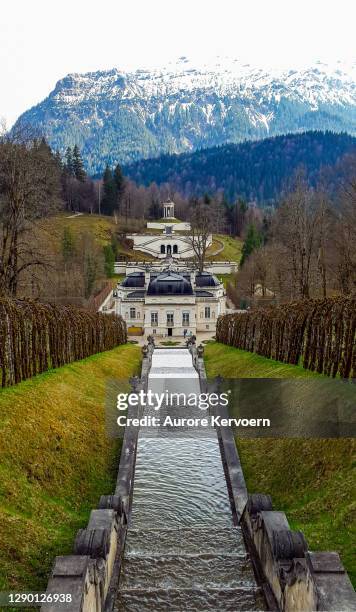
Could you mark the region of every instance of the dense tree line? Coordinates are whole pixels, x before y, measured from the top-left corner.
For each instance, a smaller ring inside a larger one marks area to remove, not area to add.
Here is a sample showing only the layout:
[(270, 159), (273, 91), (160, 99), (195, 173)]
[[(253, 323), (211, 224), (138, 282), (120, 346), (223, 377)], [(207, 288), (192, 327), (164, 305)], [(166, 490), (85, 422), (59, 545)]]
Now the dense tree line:
[(124, 168), (125, 174), (137, 183), (147, 185), (154, 181), (157, 185), (168, 183), (172, 189), (179, 191), (183, 197), (200, 196), (207, 192), (214, 194), (219, 190), (223, 191), (225, 198), (231, 203), (239, 197), (262, 204), (277, 202), (287, 182), (301, 164), (305, 167), (308, 183), (314, 187), (319, 180), (321, 171), (327, 175), (330, 188), (335, 189), (339, 181), (340, 175), (337, 163), (344, 154), (356, 153), (356, 139), (344, 133), (320, 132), (315, 131), (275, 137), (253, 142), (246, 142), (239, 144), (231, 144), (200, 150), (189, 154), (173, 155), (165, 155), (154, 159), (142, 160)]
[(337, 293), (347, 296), (356, 294), (356, 157), (347, 160), (349, 174), (333, 200), (321, 183), (316, 189), (309, 186), (302, 172), (297, 173), (289, 191), (285, 193), (278, 207), (265, 226), (259, 218), (249, 225), (246, 235), (240, 269), (234, 287), (230, 289), (230, 295), (237, 306), (243, 303), (255, 304), (264, 301), (275, 303), (297, 299), (324, 298)]

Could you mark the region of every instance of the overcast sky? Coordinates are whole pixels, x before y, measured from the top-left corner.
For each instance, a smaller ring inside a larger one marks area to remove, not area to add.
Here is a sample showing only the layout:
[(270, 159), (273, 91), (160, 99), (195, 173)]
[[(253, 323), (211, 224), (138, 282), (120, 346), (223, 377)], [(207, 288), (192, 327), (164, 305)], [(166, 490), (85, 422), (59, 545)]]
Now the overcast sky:
[(0, 117), (4, 117), (9, 127), (20, 113), (43, 99), (54, 88), (56, 81), (70, 72), (81, 72), (116, 67), (124, 69), (161, 65), (182, 56), (199, 57), (218, 55), (229, 55), (260, 66), (293, 66), (318, 60), (356, 60), (356, 0), (115, 0), (105, 0), (101, 2), (90, 0), (6, 0), (1, 3), (0, 18), (0, 62), (1, 80)]

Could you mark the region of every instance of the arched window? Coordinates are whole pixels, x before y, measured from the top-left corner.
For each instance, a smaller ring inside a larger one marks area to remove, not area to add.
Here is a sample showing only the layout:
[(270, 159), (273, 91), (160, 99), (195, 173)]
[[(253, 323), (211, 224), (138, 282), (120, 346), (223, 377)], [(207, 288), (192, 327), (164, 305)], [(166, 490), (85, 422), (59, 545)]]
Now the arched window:
[(163, 244), (162, 243), (160, 248), (161, 254), (165, 254), (165, 245)]
[(178, 252), (178, 245), (176, 244), (174, 245), (173, 246), (173, 254), (177, 254)]
[(171, 255), (172, 252), (172, 248), (170, 244), (168, 245), (167, 246), (167, 255)]

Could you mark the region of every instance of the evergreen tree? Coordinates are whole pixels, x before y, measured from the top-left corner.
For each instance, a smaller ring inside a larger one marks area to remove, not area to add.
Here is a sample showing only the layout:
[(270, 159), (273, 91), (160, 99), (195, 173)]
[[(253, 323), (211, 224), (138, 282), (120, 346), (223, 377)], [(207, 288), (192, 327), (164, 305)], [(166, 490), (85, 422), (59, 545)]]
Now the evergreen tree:
[(253, 223), (251, 223), (248, 228), (247, 234), (242, 250), (242, 254), (240, 262), (241, 267), (247, 259), (255, 249), (257, 249), (262, 246), (262, 237), (260, 232), (258, 231)]
[(115, 273), (115, 256), (113, 248), (111, 244), (110, 244), (103, 246), (104, 254), (104, 258), (105, 262), (104, 267), (107, 278), (111, 278)]
[(235, 204), (234, 210), (235, 212), (233, 226), (233, 231), (240, 237), (244, 227), (245, 223), (245, 219), (246, 213), (248, 209), (248, 206), (246, 202), (243, 198), (239, 197)]
[(64, 165), (66, 173), (70, 176), (74, 176), (73, 156), (72, 151), (70, 147), (69, 146), (66, 150), (65, 155), (65, 163)]
[(87, 176), (84, 167), (79, 148), (76, 144), (73, 149), (72, 158), (72, 167), (73, 173), (76, 179), (82, 182), (84, 182)]
[(157, 198), (153, 197), (151, 201), (148, 213), (150, 219), (156, 220), (160, 219), (161, 215), (161, 206), (159, 201)]
[(111, 239), (111, 248), (114, 254), (114, 260), (117, 260), (119, 257), (120, 247), (120, 243), (117, 235), (113, 235)]
[(114, 179), (116, 187), (117, 193), (117, 207), (119, 211), (121, 208), (123, 197), (125, 190), (125, 178), (122, 171), (121, 167), (118, 163), (114, 171)]
[(65, 226), (63, 234), (61, 248), (62, 252), (62, 256), (65, 264), (67, 264), (72, 258), (75, 252), (75, 247), (74, 238), (70, 228), (66, 227)]
[(93, 289), (94, 289), (95, 283), (97, 276), (97, 264), (95, 256), (91, 253), (87, 252), (85, 257), (84, 264), (84, 288), (85, 298), (88, 299), (92, 293)]
[(101, 210), (103, 214), (111, 215), (117, 208), (117, 189), (115, 180), (111, 169), (107, 163), (103, 176), (103, 198), (101, 202)]
[(55, 160), (58, 167), (60, 171), (61, 173), (63, 169), (63, 164), (61, 155), (59, 151), (56, 151), (55, 156)]

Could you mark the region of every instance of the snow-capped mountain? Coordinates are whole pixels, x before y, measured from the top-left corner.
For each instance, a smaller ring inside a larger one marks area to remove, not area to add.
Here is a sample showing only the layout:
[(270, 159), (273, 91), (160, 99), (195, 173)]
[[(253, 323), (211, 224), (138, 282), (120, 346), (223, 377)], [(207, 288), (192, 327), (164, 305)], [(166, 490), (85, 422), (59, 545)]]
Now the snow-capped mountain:
[(179, 61), (164, 68), (129, 72), (117, 69), (80, 74), (71, 74), (60, 80), (45, 100), (22, 115), (17, 122), (33, 125), (44, 133), (53, 147), (62, 151), (76, 143), (80, 146), (89, 171), (93, 173), (101, 171), (106, 163), (113, 164), (118, 161), (124, 163), (165, 153), (178, 153), (221, 144), (307, 130), (322, 130), (345, 131), (356, 136), (356, 63), (348, 65), (339, 62), (332, 66), (318, 62), (310, 67), (287, 70), (270, 70), (254, 67), (237, 60), (218, 58), (211, 64), (194, 64), (183, 56)]

